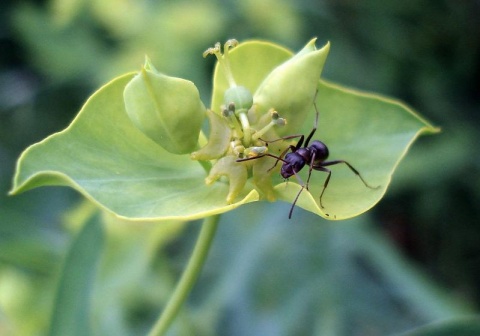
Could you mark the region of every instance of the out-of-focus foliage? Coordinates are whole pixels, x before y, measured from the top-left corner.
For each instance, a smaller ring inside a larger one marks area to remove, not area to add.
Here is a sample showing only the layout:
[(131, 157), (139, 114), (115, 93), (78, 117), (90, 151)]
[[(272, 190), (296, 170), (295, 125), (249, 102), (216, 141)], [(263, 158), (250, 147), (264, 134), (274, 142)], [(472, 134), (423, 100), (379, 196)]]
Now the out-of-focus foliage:
[[(480, 216), (480, 158), (475, 147), (480, 139), (479, 127), (480, 17), (479, 1), (292, 1), (101, 1), (59, 0), (40, 4), (32, 1), (0, 3), (0, 194), (0, 264), (0, 335), (30, 335), (48, 330), (64, 259), (82, 221), (82, 213), (94, 211), (80, 207), (76, 226), (73, 214), (64, 212), (79, 202), (78, 196), (68, 189), (39, 189), (14, 198), (7, 198), (16, 157), (27, 146), (66, 126), (96, 87), (116, 75), (138, 68), (148, 53), (156, 67), (198, 83), (203, 100), (208, 102), (213, 59), (202, 60), (201, 54), (211, 43), (233, 37), (238, 39), (265, 38), (298, 50), (311, 36), (318, 36), (320, 45), (329, 40), (332, 46), (323, 76), (345, 85), (379, 92), (403, 99), (443, 129), (441, 135), (423, 139), (415, 145), (395, 176), (389, 194), (371, 214), (352, 221), (330, 224), (300, 211), (291, 222), (285, 218), (290, 204), (255, 204), (225, 216), (203, 275), (173, 329), (176, 334), (259, 334), (301, 334), (380, 335), (404, 331), (431, 322), (477, 311), (480, 300), (480, 239), (478, 223)], [(147, 331), (169, 295), (185, 263), (198, 230), (196, 224), (174, 225), (168, 233), (158, 232), (155, 225), (108, 224), (106, 230), (106, 244), (93, 285), (92, 313), (96, 334), (135, 335)]]

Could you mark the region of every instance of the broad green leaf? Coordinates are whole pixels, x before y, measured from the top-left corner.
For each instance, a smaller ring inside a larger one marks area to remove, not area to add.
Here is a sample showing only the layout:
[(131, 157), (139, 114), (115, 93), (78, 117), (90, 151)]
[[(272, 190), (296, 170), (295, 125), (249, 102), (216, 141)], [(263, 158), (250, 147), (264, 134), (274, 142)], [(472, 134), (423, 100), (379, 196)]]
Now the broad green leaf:
[[(345, 160), (358, 170), (362, 176), (371, 186), (380, 187), (376, 189), (368, 189), (361, 181), (344, 163), (328, 167), (332, 172), (332, 176), (322, 201), (325, 208), (319, 208), (319, 198), (327, 173), (313, 171), (310, 183), (310, 194), (305, 192), (298, 201), (298, 205), (308, 210), (331, 219), (343, 219), (353, 217), (366, 211), (375, 205), (384, 195), (390, 182), (395, 169), (414, 141), (419, 135), (438, 131), (404, 104), (381, 96), (348, 89), (321, 80), (316, 101), (319, 112), (319, 126), (314, 137), (326, 143), (330, 151), (329, 160)], [(276, 186), (281, 199), (291, 203), (299, 189), (291, 183), (283, 183)], [(300, 133), (307, 134), (311, 131), (314, 120), (314, 113), (311, 113), (311, 121), (304, 124)], [(302, 176), (306, 178), (306, 171)]]
[(166, 151), (139, 131), (128, 118), (123, 102), (123, 90), (134, 75), (128, 74), (115, 79), (98, 90), (86, 103), (79, 114), (68, 128), (28, 148), (21, 156), (18, 163), (12, 193), (19, 193), (35, 187), (50, 185), (63, 185), (73, 187), (98, 205), (122, 217), (145, 219), (195, 219), (230, 210), (241, 205), (258, 199), (258, 193), (252, 189), (245, 189), (237, 198), (237, 203), (227, 205), (225, 200), (229, 187), (227, 183), (218, 182), (211, 186), (206, 186), (205, 181), (206, 173), (198, 162), (191, 160), (189, 155), (175, 155)]
[[(67, 185), (73, 187), (102, 207), (122, 217), (145, 219), (193, 219), (224, 212), (246, 203), (258, 200), (260, 196), (249, 181), (230, 206), (226, 200), (229, 190), (228, 182), (221, 180), (206, 187), (204, 169), (187, 155), (175, 155), (167, 152), (137, 129), (126, 115), (122, 93), (133, 75), (125, 75), (114, 80), (96, 92), (88, 101), (72, 124), (65, 130), (50, 137), (26, 150), (19, 160), (12, 194), (43, 185)], [(326, 176), (324, 172), (312, 171), (309, 191), (305, 190), (297, 202), (298, 206), (330, 219), (343, 219), (358, 215), (374, 206), (385, 193), (397, 165), (415, 139), (422, 133), (437, 131), (402, 103), (374, 95), (362, 93), (319, 81), (317, 103), (320, 114), (319, 127), (314, 138), (324, 141), (330, 149), (330, 159), (344, 159), (355, 167), (370, 185), (380, 187), (374, 190), (367, 188), (344, 164), (331, 166), (332, 178), (323, 198), (324, 209), (319, 207), (318, 199)], [(273, 44), (258, 41), (241, 44), (230, 52), (230, 63), (236, 82), (254, 92), (269, 72), (293, 55), (285, 49)], [(295, 177), (286, 185), (278, 173), (281, 163), (272, 174), (277, 198), (292, 203), (300, 188)], [(212, 109), (219, 113), (227, 83), (221, 69), (217, 67), (214, 78)], [(305, 120), (291, 124), (304, 124), (300, 129), (288, 129), (290, 134), (308, 134), (312, 128), (315, 115), (313, 107)], [(304, 182), (309, 169), (305, 168), (301, 173)], [(296, 143), (284, 141), (284, 147)], [(273, 163), (273, 158), (260, 158)], [(275, 196), (270, 193), (266, 196), (271, 199)]]
[(97, 267), (96, 267), (103, 249), (104, 239), (104, 233), (98, 216), (95, 216), (87, 222), (79, 233), (67, 255), (61, 275), (54, 307), (50, 329), (50, 336), (61, 335), (91, 335), (90, 325), (90, 313), (92, 310), (92, 298), (94, 279)]
[[(415, 139), (423, 133), (436, 132), (437, 130), (408, 107), (400, 102), (377, 95), (352, 90), (320, 80), (316, 100), (319, 113), (319, 122), (318, 129), (313, 138), (323, 141), (330, 149), (330, 160), (346, 160), (357, 169), (369, 184), (380, 188), (372, 190), (366, 187), (356, 175), (343, 164), (331, 166), (332, 176), (323, 198), (323, 210), (319, 205), (319, 198), (327, 173), (313, 171), (309, 186), (310, 192), (304, 190), (296, 205), (329, 219), (345, 219), (361, 214), (375, 205), (385, 193), (395, 169)], [(234, 78), (239, 85), (244, 85), (254, 92), (263, 81), (258, 69), (267, 69), (272, 70), (293, 55), (290, 51), (269, 43), (250, 42), (239, 45), (230, 52), (231, 66)], [(279, 171), (279, 163), (275, 174), (277, 198), (292, 203), (300, 189), (297, 181), (293, 176), (288, 183), (283, 183)], [(299, 123), (287, 119), (288, 134), (309, 134), (313, 127), (315, 116), (313, 105), (307, 118)], [(216, 67), (214, 79), (214, 90), (212, 98), (212, 108), (216, 109), (221, 103), (223, 90), (228, 86), (222, 68)], [(301, 172), (302, 179), (306, 182), (308, 167)], [(300, 129), (290, 128), (291, 124), (304, 124)], [(263, 158), (259, 160), (271, 160), (272, 166), (275, 161), (270, 158)], [(294, 140), (284, 145), (294, 144)]]

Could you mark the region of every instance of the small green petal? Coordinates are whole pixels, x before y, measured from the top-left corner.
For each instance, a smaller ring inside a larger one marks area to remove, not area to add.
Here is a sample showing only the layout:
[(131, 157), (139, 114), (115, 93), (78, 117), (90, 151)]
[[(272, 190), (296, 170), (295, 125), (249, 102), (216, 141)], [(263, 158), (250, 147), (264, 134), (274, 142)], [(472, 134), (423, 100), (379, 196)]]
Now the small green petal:
[(208, 176), (205, 181), (207, 185), (211, 185), (221, 177), (224, 176), (228, 177), (229, 181), (229, 192), (226, 199), (228, 204), (232, 204), (237, 196), (241, 193), (247, 181), (248, 176), (247, 171), (246, 165), (238, 163), (235, 156), (227, 156), (220, 159), (212, 168)]
[(227, 123), (226, 119), (221, 117), (212, 111), (207, 109), (207, 116), (209, 120), (210, 126), (210, 133), (208, 143), (203, 147), (199, 150), (191, 154), (191, 158), (194, 160), (208, 160), (217, 159), (224, 155), (226, 152), (230, 143), (231, 135), (231, 130)]

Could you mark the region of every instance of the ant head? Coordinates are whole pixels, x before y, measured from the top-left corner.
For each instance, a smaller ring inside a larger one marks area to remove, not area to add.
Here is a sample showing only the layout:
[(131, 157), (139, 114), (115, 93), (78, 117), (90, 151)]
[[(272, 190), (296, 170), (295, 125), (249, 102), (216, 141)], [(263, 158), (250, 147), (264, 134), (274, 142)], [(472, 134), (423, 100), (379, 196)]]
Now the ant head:
[(294, 175), (294, 174), (299, 172), (305, 165), (305, 159), (296, 152), (291, 152), (293, 153), (288, 153), (285, 157), (284, 162), (281, 168), (281, 173), (282, 177), (286, 179)]
[(316, 155), (315, 153), (316, 160), (322, 160), (322, 161), (327, 159), (329, 155), (329, 151), (327, 146), (322, 142), (318, 140), (314, 140), (310, 145), (310, 149), (311, 147), (314, 151), (315, 149)]

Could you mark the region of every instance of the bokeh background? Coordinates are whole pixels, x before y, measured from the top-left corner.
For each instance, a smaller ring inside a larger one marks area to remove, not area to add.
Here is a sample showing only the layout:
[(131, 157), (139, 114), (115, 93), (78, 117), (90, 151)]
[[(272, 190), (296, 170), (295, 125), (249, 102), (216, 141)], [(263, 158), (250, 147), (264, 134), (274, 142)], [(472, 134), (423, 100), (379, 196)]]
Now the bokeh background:
[[(43, 188), (13, 197), (7, 197), (17, 158), (26, 147), (67, 126), (93, 91), (114, 76), (139, 69), (147, 53), (159, 71), (194, 81), (208, 105), (214, 58), (203, 59), (201, 53), (215, 42), (229, 39), (267, 39), (298, 51), (311, 37), (318, 37), (317, 46), (329, 41), (333, 45), (322, 77), (343, 85), (399, 98), (443, 129), (441, 134), (420, 138), (398, 168), (386, 196), (376, 208), (358, 218), (342, 222), (329, 222), (296, 208), (294, 220), (287, 220), (288, 203), (247, 205), (224, 216), (203, 274), (171, 332), (176, 335), (384, 335), (404, 332), (427, 323), (477, 314), (480, 302), (480, 130), (480, 1), (443, 0), (247, 0), (161, 1), (99, 0), (5, 1), (0, 2), (0, 335), (41, 335), (47, 332), (53, 310), (56, 287), (67, 251), (92, 206), (68, 188)], [(96, 335), (136, 335), (145, 333), (154, 322), (187, 261), (199, 229), (199, 223), (133, 224), (106, 217), (107, 244), (93, 286), (91, 315)]]

